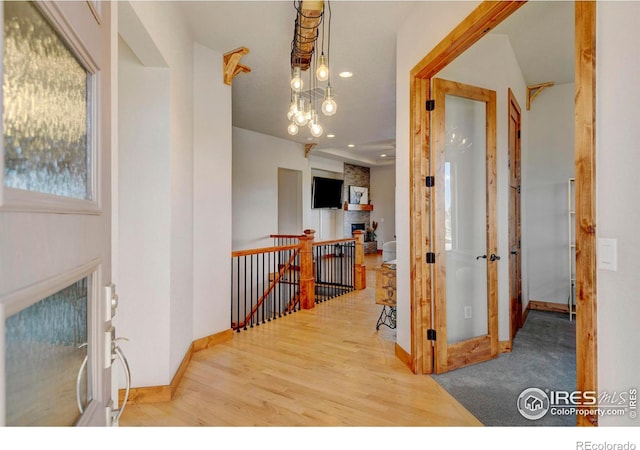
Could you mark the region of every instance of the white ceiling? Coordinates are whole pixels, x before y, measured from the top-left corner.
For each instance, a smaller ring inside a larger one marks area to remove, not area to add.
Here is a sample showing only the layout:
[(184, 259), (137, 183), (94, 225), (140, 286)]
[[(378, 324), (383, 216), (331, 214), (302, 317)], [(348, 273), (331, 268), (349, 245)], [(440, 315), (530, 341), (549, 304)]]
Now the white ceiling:
[[(296, 13), (293, 1), (184, 1), (180, 2), (195, 39), (205, 46), (224, 53), (243, 46), (251, 50), (240, 62), (252, 68), (251, 73), (238, 75), (233, 81), (233, 125), (238, 127), (305, 144), (317, 143), (312, 153), (366, 166), (393, 164), (395, 155), (395, 100), (396, 30), (416, 5), (416, 1), (331, 1), (331, 41), (330, 56), (331, 80), (338, 106), (337, 113), (331, 117), (320, 116), (325, 135), (309, 140), (311, 136), (305, 129), (291, 137), (286, 130), (288, 123), (286, 116), (290, 99), (290, 52)], [(573, 1), (533, 1), (525, 5), (493, 32), (508, 34), (521, 65), (527, 84), (550, 81), (558, 83), (573, 81)], [(351, 79), (341, 79), (335, 75), (345, 69), (354, 73)], [(325, 137), (330, 133), (337, 135), (332, 139)]]

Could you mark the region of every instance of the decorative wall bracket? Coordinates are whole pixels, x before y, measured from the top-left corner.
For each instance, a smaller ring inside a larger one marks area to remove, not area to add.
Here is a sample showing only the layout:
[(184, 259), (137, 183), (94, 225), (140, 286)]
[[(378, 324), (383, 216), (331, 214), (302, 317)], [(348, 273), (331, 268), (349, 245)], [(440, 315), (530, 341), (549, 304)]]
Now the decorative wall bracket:
[(242, 56), (249, 53), (249, 49), (245, 47), (240, 47), (223, 55), (223, 80), (226, 85), (231, 85), (233, 78), (242, 72), (247, 73), (251, 72), (251, 68), (239, 63)]
[(534, 85), (527, 86), (527, 102), (526, 109), (530, 111), (531, 104), (536, 97), (546, 88), (554, 85), (554, 82), (548, 82), (544, 83)]
[(305, 157), (308, 157), (308, 155), (313, 148), (317, 145), (316, 143), (313, 143), (309, 144), (305, 144)]

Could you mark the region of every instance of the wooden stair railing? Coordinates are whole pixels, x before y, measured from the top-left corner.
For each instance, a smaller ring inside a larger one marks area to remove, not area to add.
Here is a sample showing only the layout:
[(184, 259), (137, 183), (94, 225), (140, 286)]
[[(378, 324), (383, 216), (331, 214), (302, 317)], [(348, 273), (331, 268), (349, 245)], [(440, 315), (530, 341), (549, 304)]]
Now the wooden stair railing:
[(270, 235), (276, 245), (270, 247), (232, 252), (231, 328), (236, 331), (264, 323), (298, 310), (315, 308), (315, 304), (340, 296), (355, 289), (365, 289), (366, 267), (364, 263), (364, 246), (363, 231), (355, 230), (354, 237), (314, 243), (315, 230), (305, 230), (303, 235)]
[[(246, 316), (245, 320), (241, 322), (232, 322), (232, 329), (237, 330), (244, 327), (258, 311), (275, 287), (280, 281), (284, 274), (288, 272), (293, 263), (300, 252), (300, 248), (297, 248), (285, 264), (280, 266), (280, 268), (276, 275), (271, 279), (268, 287), (251, 310)], [(273, 249), (269, 249), (270, 251), (277, 250), (279, 247), (274, 247)], [(296, 295), (299, 303), (299, 291)], [(289, 304), (288, 310), (290, 308)]]

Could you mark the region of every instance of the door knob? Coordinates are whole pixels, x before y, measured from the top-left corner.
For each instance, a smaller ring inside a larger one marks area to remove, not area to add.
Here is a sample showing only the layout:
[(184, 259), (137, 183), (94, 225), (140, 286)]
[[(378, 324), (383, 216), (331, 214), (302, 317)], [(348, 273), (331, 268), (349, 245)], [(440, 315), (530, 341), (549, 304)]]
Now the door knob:
[(487, 257), (487, 255), (479, 255), (481, 256), (477, 256), (476, 259), (477, 260), (478, 260), (482, 258), (482, 259), (486, 259)]

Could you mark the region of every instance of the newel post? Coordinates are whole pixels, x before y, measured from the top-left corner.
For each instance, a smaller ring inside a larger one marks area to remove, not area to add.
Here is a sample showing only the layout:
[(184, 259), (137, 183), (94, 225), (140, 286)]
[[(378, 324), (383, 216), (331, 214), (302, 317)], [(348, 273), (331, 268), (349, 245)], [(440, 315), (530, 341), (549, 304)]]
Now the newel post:
[(300, 236), (299, 240), (301, 245), (300, 256), (300, 305), (301, 309), (312, 309), (315, 305), (315, 278), (313, 268), (313, 246), (315, 230), (304, 230), (304, 235)]
[(353, 236), (356, 240), (355, 245), (355, 257), (354, 270), (355, 290), (361, 290), (366, 288), (366, 267), (364, 263), (364, 230), (353, 230)]

